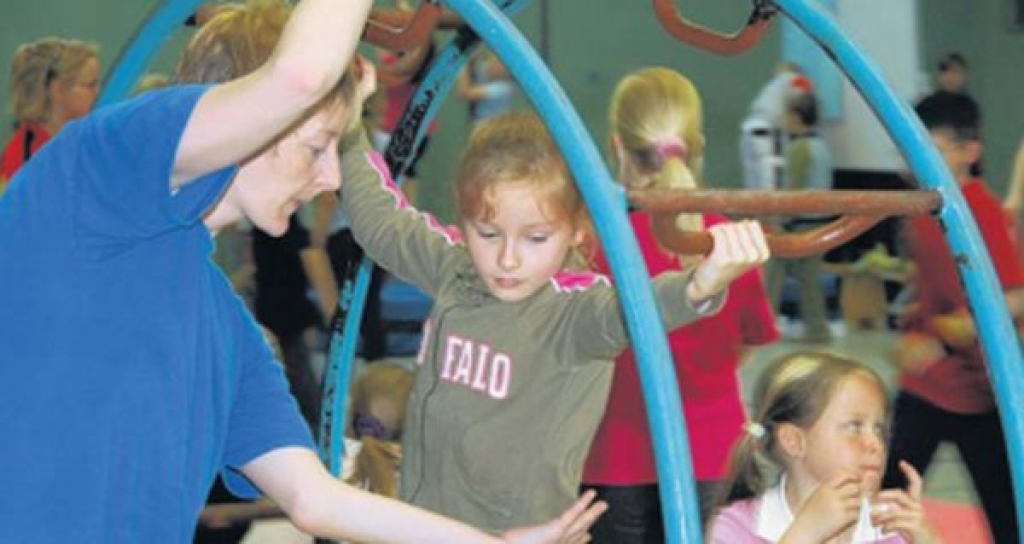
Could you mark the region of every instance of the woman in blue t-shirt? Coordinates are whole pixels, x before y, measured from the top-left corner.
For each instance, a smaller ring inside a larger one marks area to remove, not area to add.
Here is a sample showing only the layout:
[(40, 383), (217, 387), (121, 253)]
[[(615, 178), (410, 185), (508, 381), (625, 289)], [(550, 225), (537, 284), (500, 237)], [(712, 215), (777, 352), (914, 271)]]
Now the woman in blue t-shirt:
[(0, 206), (0, 443), (0, 477), (8, 499), (0, 509), (0, 542), (188, 542), (207, 493), (219, 471), (233, 494), (252, 497), (262, 493), (274, 501), (302, 530), (328, 538), (382, 542), (579, 542), (603, 505), (589, 506), (590, 496), (579, 501), (561, 517), (542, 526), (494, 537), (455, 522), (346, 486), (327, 473), (319, 461), (281, 369), (254, 320), (211, 260), (213, 233), (242, 217), (271, 235), (282, 235), (294, 210), (320, 193), (340, 188), (337, 144), (367, 83), (345, 73), (372, 2), (368, 0), (302, 0), (294, 10), (274, 2), (226, 5), (198, 32), (183, 55), (173, 85), (96, 112), (70, 124), (15, 176)]

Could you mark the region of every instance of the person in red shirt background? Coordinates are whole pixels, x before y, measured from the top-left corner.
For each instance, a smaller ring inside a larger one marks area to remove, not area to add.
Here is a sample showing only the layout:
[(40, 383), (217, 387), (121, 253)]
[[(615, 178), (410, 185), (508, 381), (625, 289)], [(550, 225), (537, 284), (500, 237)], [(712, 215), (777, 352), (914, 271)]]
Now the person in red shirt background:
[(0, 157), (0, 195), (19, 168), (67, 123), (90, 112), (96, 100), (99, 88), (98, 48), (83, 41), (54, 38), (44, 38), (37, 41), (21, 45), (13, 55), (10, 78), (10, 109), (15, 118), (15, 131)]
[[(745, 416), (737, 370), (749, 346), (769, 343), (780, 338), (759, 269), (740, 276), (730, 287), (728, 297), (720, 312), (673, 331), (668, 338), (682, 397), (703, 519), (707, 520), (722, 481), (726, 476), (730, 449), (741, 436)], [(690, 81), (679, 73), (665, 68), (648, 68), (627, 76), (617, 85), (610, 108), (610, 128), (621, 183), (632, 188), (696, 188), (703, 157), (704, 141), (700, 95)], [(593, 543), (642, 544), (665, 542), (652, 440), (646, 414), (635, 354), (628, 349), (618, 359), (605, 417), (595, 437), (584, 471), (584, 488), (594, 488), (610, 508), (592, 529)], [(650, 274), (687, 268), (690, 260), (659, 247), (648, 214), (634, 211), (629, 217)], [(728, 220), (718, 215), (681, 214), (675, 221), (677, 228), (699, 230)], [(609, 266), (603, 255), (598, 255), (596, 270), (608, 272)]]
[[(987, 369), (955, 263), (939, 222), (931, 216), (909, 219), (905, 231), (907, 245), (915, 270), (928, 272), (915, 275), (916, 294), (903, 328), (903, 336), (893, 355), (901, 371), (900, 390), (895, 403), (889, 461), (883, 487), (903, 487), (903, 479), (894, 463), (903, 458), (924, 474), (941, 442), (949, 441), (956, 445), (970, 474), (989, 523), (994, 542), (1018, 542), (1018, 528), (1004, 436)], [(980, 231), (1014, 319), (1024, 315), (1024, 273), (1018, 263), (1000, 200), (988, 190), (983, 180), (971, 174), (971, 167), (981, 155), (980, 114), (976, 102), (963, 94), (939, 91), (925, 98), (914, 108), (957, 182)]]

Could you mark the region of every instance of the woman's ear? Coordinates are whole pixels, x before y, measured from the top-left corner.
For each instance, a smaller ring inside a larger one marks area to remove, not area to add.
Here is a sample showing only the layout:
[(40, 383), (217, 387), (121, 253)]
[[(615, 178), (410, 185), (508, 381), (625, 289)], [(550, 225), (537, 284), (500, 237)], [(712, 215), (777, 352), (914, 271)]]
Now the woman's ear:
[(778, 426), (777, 433), (777, 440), (781, 450), (786, 456), (793, 458), (801, 458), (805, 454), (806, 444), (806, 437), (803, 429), (798, 426), (791, 423), (783, 423)]

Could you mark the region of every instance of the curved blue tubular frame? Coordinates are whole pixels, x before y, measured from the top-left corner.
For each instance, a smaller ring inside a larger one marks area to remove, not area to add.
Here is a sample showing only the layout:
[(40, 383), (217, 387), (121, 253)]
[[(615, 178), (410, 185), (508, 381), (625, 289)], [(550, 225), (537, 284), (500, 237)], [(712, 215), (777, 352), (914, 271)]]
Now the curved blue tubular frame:
[[(324, 396), (319, 439), (320, 457), (334, 475), (340, 474), (344, 448), (344, 424), (346, 420), (347, 397), (350, 389), (359, 334), (374, 265), (370, 258), (364, 258), (360, 265), (353, 284), (343, 284), (339, 306), (341, 311), (348, 311), (342, 328), (332, 333), (324, 382)], [(457, 77), (479, 43), (479, 39), (470, 32), (461, 29), (449, 44), (442, 48), (402, 114), (384, 157), (396, 181), (400, 185), (430, 124), (436, 116)], [(530, 0), (506, 0), (500, 4), (505, 13), (512, 14), (522, 8)]]
[(559, 84), (526, 39), (490, 2), (475, 0), (447, 0), (447, 6), (460, 15), (481, 37), (515, 76), (525, 94), (546, 123), (569, 165), (591, 213), (603, 246), (616, 249), (608, 253), (633, 346), (637, 353), (647, 412), (652, 415), (651, 424), (668, 540), (671, 544), (701, 542), (701, 526), (696, 501), (696, 488), (691, 469), (691, 459), (674, 368), (646, 268), (620, 198), (611, 188), (613, 181), (597, 148)]
[(829, 54), (846, 74), (881, 120), (908, 162), (915, 176), (925, 188), (938, 190), (943, 195), (943, 204), (938, 217), (946, 229), (948, 241), (956, 258), (989, 367), (1006, 437), (1014, 483), (1017, 518), (1024, 520), (1024, 466), (1022, 462), (1024, 427), (1021, 417), (1024, 412), (1024, 365), (1017, 333), (1012, 324), (1001, 288), (979, 231), (957, 185), (931, 141), (927, 132), (910, 107), (889, 88), (874, 65), (861, 53), (831, 18), (811, 0), (775, 0), (778, 7)]
[(166, 0), (153, 10), (143, 25), (138, 29), (131, 42), (123, 51), (115, 62), (114, 68), (107, 78), (97, 102), (97, 107), (105, 106), (121, 100), (129, 95), (152, 58), (159, 50), (172, 33), (183, 26), (184, 22), (198, 7), (205, 0)]

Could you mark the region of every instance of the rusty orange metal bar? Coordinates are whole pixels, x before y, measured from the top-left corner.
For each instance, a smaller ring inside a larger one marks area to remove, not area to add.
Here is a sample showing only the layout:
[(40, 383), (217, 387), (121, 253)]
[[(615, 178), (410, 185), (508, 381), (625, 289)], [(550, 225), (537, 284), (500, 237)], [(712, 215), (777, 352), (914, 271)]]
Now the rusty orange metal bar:
[(757, 44), (770, 23), (778, 9), (770, 2), (765, 0), (754, 0), (754, 8), (744, 27), (732, 34), (723, 34), (694, 23), (680, 15), (672, 0), (653, 0), (653, 7), (659, 21), (668, 32), (680, 41), (716, 54), (731, 56), (742, 54)]
[(631, 204), (638, 208), (651, 213), (670, 212), (705, 212), (714, 211), (727, 214), (776, 215), (807, 213), (857, 215), (924, 215), (937, 210), (942, 202), (941, 195), (936, 191), (794, 191), (724, 190), (627, 190), (627, 198)]
[(675, 216), (679, 213), (700, 213), (712, 211), (728, 214), (766, 216), (815, 213), (843, 215), (834, 221), (813, 230), (796, 233), (766, 233), (766, 239), (773, 256), (788, 258), (804, 257), (824, 252), (849, 241), (887, 217), (897, 215), (923, 215), (933, 213), (941, 207), (942, 197), (937, 191), (716, 191), (642, 190), (627, 191), (627, 198), (637, 209), (653, 214), (652, 226), (656, 237), (665, 248), (684, 254), (707, 254), (713, 249), (713, 240), (707, 232), (682, 232), (675, 227)]
[[(885, 216), (853, 216), (839, 218), (831, 223), (810, 231), (783, 234), (771, 232), (765, 232), (767, 244), (773, 257), (798, 258), (823, 253), (853, 239), (881, 221)], [(674, 224), (674, 215), (660, 214), (653, 217), (652, 226), (656, 238), (665, 248), (681, 254), (709, 254), (714, 246), (713, 239), (708, 232), (684, 232), (677, 229)]]

